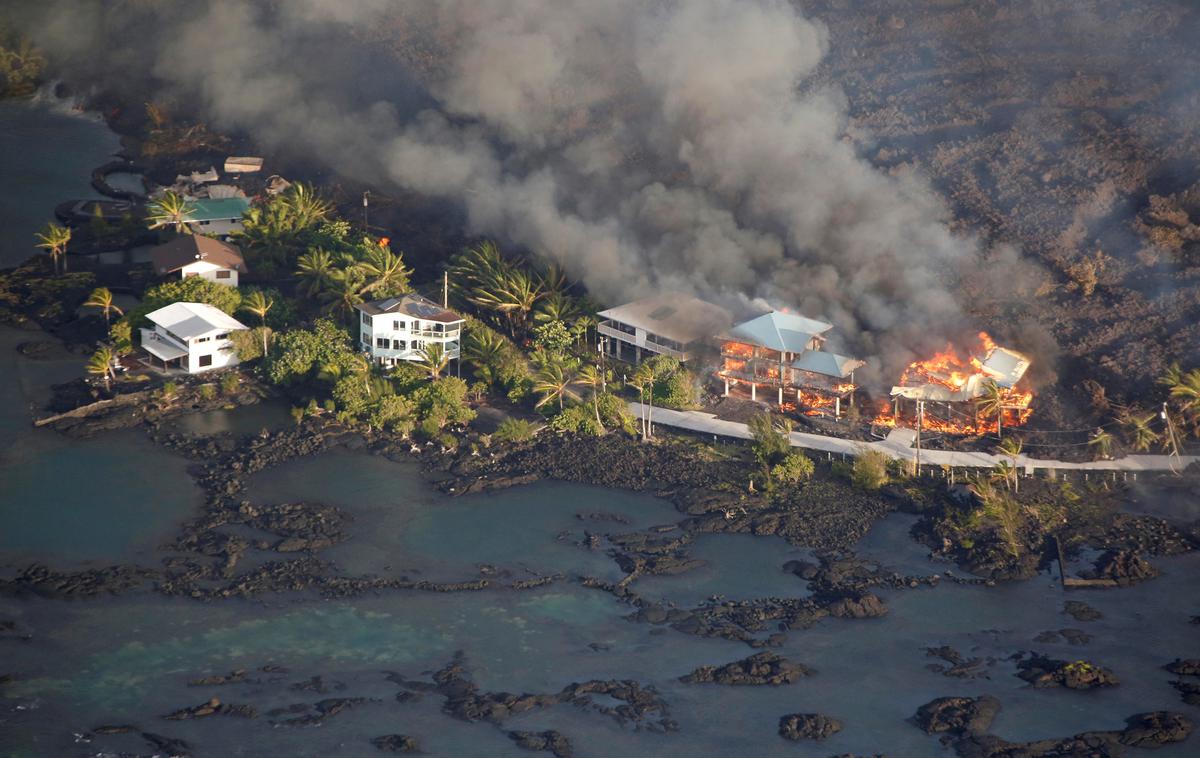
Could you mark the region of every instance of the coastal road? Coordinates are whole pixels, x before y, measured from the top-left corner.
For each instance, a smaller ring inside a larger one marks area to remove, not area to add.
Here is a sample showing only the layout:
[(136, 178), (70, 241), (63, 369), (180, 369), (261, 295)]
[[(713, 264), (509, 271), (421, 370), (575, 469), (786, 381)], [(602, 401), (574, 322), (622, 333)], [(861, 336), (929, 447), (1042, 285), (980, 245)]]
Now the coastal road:
[[(1181, 471), (1190, 464), (1200, 460), (1200, 456), (1132, 455), (1112, 460), (1073, 462), (1034, 458), (1023, 454), (1016, 457), (1015, 465), (1031, 475), (1036, 469), (1119, 472), (1164, 471)], [(856, 455), (864, 449), (878, 450), (893, 458), (912, 461), (916, 458), (915, 434), (911, 429), (893, 429), (885, 440), (862, 442), (803, 432), (791, 432), (790, 443), (796, 447), (843, 455)], [(656, 407), (652, 411), (652, 422), (704, 434), (747, 440), (752, 437), (746, 424), (718, 419), (715, 415), (698, 411), (678, 411)], [(1008, 456), (977, 452), (936, 450), (921, 450), (922, 465), (970, 468), (990, 468), (1003, 461), (1012, 461)], [(630, 411), (640, 417), (644, 407), (641, 403), (629, 402)]]

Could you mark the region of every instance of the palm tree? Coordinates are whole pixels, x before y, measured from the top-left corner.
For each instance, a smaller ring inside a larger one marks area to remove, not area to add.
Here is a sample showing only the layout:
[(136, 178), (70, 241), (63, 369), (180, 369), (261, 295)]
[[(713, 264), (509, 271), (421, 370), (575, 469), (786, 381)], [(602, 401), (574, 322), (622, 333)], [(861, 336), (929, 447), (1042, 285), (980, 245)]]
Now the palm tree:
[(357, 266), (351, 265), (341, 269), (335, 269), (331, 274), (331, 287), (321, 294), (321, 299), (327, 303), (327, 308), (331, 314), (348, 316), (354, 312), (356, 306), (364, 301), (362, 293), (366, 283), (366, 275)]
[[(1178, 401), (1181, 409), (1193, 426), (1200, 425), (1200, 367), (1184, 372), (1178, 364), (1172, 364), (1159, 382), (1168, 388), (1170, 396)], [(1199, 434), (1200, 429), (1196, 430)]]
[(356, 355), (350, 360), (347, 368), (350, 373), (361, 378), (363, 381), (365, 391), (368, 397), (373, 397), (372, 386), (372, 378), (373, 364), (366, 358), (360, 355)]
[(464, 299), (469, 299), (472, 291), (486, 282), (494, 281), (502, 278), (510, 269), (494, 242), (485, 241), (456, 255), (448, 269), (449, 278), (456, 293)]
[(995, 416), (997, 424), (997, 434), (1002, 437), (1002, 423), (1005, 398), (1004, 392), (994, 380), (987, 380), (983, 386), (983, 394), (975, 400), (976, 409), (986, 417)]
[(1107, 459), (1111, 458), (1113, 440), (1113, 436), (1108, 432), (1102, 428), (1097, 428), (1095, 432), (1089, 440), (1088, 445), (1095, 448), (1098, 459)]
[(309, 184), (298, 182), (289, 187), (284, 196), (284, 205), (290, 213), (293, 228), (307, 229), (327, 220), (333, 209), (333, 204), (318, 195)]
[(582, 367), (579, 372), (579, 382), (590, 386), (596, 423), (603, 433), (604, 428), (601, 419), (599, 409), (599, 398), (606, 381), (605, 371), (598, 366), (589, 364)]
[(651, 361), (647, 361), (638, 366), (633, 375), (631, 382), (641, 392), (645, 406), (645, 418), (643, 438), (648, 439), (652, 438), (652, 424), (653, 394), (657, 376)]
[(538, 280), (526, 272), (514, 269), (509, 271), (502, 277), (491, 280), (474, 289), (469, 299), (473, 303), (505, 315), (509, 320), (511, 333), (515, 335), (518, 326), (522, 326), (526, 323), (528, 315), (536, 304), (545, 294)]
[(267, 314), (275, 304), (274, 300), (268, 297), (260, 290), (253, 290), (247, 296), (239, 308), (260, 316), (264, 358), (267, 354), (268, 348), (267, 344), (268, 332), (265, 319)]
[(1150, 425), (1158, 414), (1152, 412), (1143, 414), (1136, 410), (1127, 410), (1120, 415), (1119, 420), (1125, 428), (1129, 438), (1131, 446), (1137, 451), (1142, 452), (1148, 451), (1160, 438), (1160, 434), (1152, 429)]
[(557, 321), (568, 323), (578, 316), (580, 311), (577, 301), (561, 292), (551, 290), (538, 304), (534, 317), (535, 321), (543, 323)]
[(105, 383), (106, 390), (111, 390), (111, 383), (115, 375), (113, 368), (114, 354), (111, 348), (106, 345), (102, 345), (90, 358), (86, 366), (87, 373), (94, 375), (102, 376)]
[(106, 321), (106, 326), (110, 326), (110, 313), (114, 311), (123, 316), (123, 310), (113, 303), (113, 296), (110, 290), (104, 287), (94, 289), (89, 298), (82, 304), (86, 307), (95, 307), (102, 310)]
[(46, 250), (52, 259), (56, 274), (59, 273), (59, 262), (62, 261), (62, 270), (66, 271), (66, 261), (65, 257), (68, 244), (73, 234), (69, 228), (53, 223), (48, 223), (41, 232), (34, 234), (38, 241), (36, 246)]
[(543, 398), (534, 406), (539, 408), (552, 400), (557, 399), (561, 411), (564, 407), (564, 398), (578, 399), (578, 395), (570, 388), (576, 381), (574, 374), (560, 362), (554, 361), (546, 364), (534, 374), (534, 391), (541, 393)]
[(146, 209), (150, 229), (157, 229), (170, 226), (178, 233), (191, 234), (193, 230), (189, 223), (193, 210), (188, 200), (181, 195), (168, 189), (158, 198), (147, 204)]
[(314, 248), (299, 257), (296, 272), (303, 282), (303, 289), (311, 298), (318, 295), (331, 285), (334, 271), (333, 259), (329, 252), (321, 248)]
[(405, 267), (402, 253), (395, 253), (386, 245), (367, 239), (365, 243), (366, 253), (359, 266), (370, 282), (364, 287), (364, 293), (382, 291), (390, 295), (401, 294), (409, 290), (409, 277), (412, 272)]
[(421, 357), (420, 365), (429, 372), (431, 379), (436, 380), (449, 363), (450, 357), (443, 344), (438, 342), (429, 342), (418, 352)]
[(1019, 437), (1012, 437), (1002, 440), (996, 452), (1009, 458), (1011, 462), (1006, 473), (1011, 477), (1005, 481), (1011, 487), (1014, 492), (1019, 492), (1019, 482), (1017, 464), (1017, 459), (1021, 455), (1023, 447), (1023, 440)]
[(509, 344), (501, 335), (489, 329), (483, 328), (477, 328), (470, 331), (464, 343), (463, 351), (464, 357), (476, 367), (476, 376), (482, 380), (484, 372), (494, 379), (495, 372), (507, 356), (509, 352)]

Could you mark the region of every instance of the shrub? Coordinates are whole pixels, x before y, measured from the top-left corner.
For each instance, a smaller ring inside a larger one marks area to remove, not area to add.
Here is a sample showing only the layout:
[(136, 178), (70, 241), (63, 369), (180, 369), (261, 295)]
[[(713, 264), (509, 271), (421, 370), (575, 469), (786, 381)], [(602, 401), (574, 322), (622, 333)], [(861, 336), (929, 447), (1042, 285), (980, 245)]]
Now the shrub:
[(889, 457), (880, 451), (868, 449), (861, 449), (856, 457), (851, 467), (850, 481), (857, 487), (869, 491), (877, 490), (887, 483), (889, 478), (888, 469)]
[(210, 384), (205, 384), (200, 387), (199, 390), (200, 397), (205, 400), (213, 400), (217, 395), (217, 389), (216, 385)]
[(492, 436), (492, 441), (506, 443), (522, 442), (530, 439), (536, 434), (540, 427), (536, 424), (527, 420), (515, 418), (507, 418), (501, 422)]
[(166, 381), (161, 387), (159, 391), (159, 397), (163, 399), (170, 399), (174, 397), (178, 394), (178, 384), (173, 381)]
[(571, 405), (550, 420), (550, 427), (559, 432), (568, 432), (592, 436), (599, 436), (604, 430), (597, 424), (593, 410), (585, 405)]
[(697, 407), (699, 394), (695, 376), (689, 370), (680, 368), (669, 375), (661, 381), (656, 383), (654, 393), (656, 402), (661, 406), (678, 409), (685, 409)]
[(240, 375), (232, 372), (223, 374), (219, 380), (220, 389), (222, 393), (227, 395), (235, 393), (238, 389), (240, 385)]
[(794, 484), (811, 479), (815, 471), (815, 466), (812, 460), (802, 452), (797, 451), (788, 454), (783, 460), (772, 469), (772, 478), (787, 483)]
[(295, 406), (290, 408), (290, 415), (297, 425), (301, 424), (305, 415), (305, 408), (300, 406)]
[(598, 405), (602, 421), (607, 427), (620, 429), (630, 435), (635, 435), (637, 431), (637, 421), (629, 409), (627, 404), (618, 396), (611, 393), (606, 393), (599, 396), (596, 401)]

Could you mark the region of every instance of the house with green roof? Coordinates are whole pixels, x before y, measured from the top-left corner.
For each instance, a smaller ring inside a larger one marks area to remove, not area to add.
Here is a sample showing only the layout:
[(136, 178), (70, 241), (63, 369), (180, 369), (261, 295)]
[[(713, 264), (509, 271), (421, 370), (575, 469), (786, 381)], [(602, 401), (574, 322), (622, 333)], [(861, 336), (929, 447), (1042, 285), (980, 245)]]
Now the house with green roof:
[(186, 221), (194, 233), (221, 236), (228, 235), (241, 230), (243, 216), (250, 207), (250, 201), (244, 197), (231, 197), (215, 199), (208, 198), (188, 200), (186, 204), (187, 212)]

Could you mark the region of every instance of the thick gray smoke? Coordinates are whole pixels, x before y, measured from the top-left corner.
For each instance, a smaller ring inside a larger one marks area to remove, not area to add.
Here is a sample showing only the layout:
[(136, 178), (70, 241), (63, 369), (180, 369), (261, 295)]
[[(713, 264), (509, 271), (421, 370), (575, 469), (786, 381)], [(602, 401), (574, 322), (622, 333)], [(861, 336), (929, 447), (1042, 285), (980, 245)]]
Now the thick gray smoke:
[[(963, 312), (952, 293), (958, 273), (979, 256), (975, 244), (949, 234), (946, 209), (921, 176), (882, 174), (859, 157), (848, 134), (842, 93), (811, 81), (829, 43), (825, 29), (782, 0), (442, 0), (436, 3), (397, 3), (384, 0), (294, 0), (280, 4), (235, 0), (187, 4), (127, 0), (112, 4), (71, 3), (75, 11), (42, 23), (42, 43), (69, 56), (102, 49), (119, 58), (123, 47), (151, 48), (154, 75), (193, 99), (221, 126), (245, 129), (268, 144), (302, 145), (345, 172), (462, 202), (473, 231), (557, 260), (601, 299), (616, 302), (667, 289), (691, 291), (737, 308), (766, 303), (834, 321), (847, 348), (874, 358), (887, 377), (915, 351), (960, 333)], [(391, 65), (369, 72), (343, 64), (358, 44), (399, 50)], [(118, 39), (123, 14), (153, 17), (154, 38)], [(406, 69), (423, 91), (418, 97), (371, 95)]]

